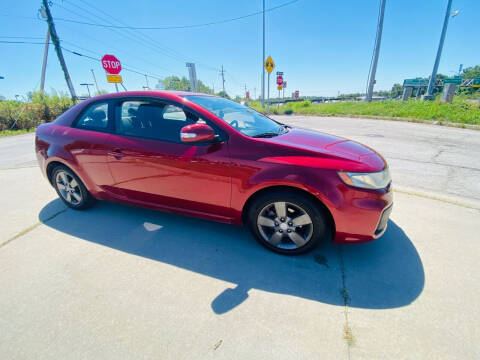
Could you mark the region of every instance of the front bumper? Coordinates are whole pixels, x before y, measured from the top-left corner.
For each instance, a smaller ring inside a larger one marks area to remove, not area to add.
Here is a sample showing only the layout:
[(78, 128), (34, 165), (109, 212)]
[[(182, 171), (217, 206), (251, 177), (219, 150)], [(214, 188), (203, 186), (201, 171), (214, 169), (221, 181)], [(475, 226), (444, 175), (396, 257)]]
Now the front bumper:
[(386, 230), (388, 222), (393, 206), (393, 199), (392, 186), (390, 183), (387, 188), (379, 190), (364, 190), (355, 188), (345, 185), (346, 189), (342, 189), (343, 199), (341, 206), (335, 209), (332, 214), (335, 221), (336, 229), (335, 242), (342, 244), (367, 242), (381, 237)]

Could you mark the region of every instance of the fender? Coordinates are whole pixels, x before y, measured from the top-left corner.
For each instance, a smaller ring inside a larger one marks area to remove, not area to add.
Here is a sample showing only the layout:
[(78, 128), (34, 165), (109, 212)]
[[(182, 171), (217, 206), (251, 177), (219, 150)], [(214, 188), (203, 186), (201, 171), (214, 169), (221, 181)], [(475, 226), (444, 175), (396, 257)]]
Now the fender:
[(336, 208), (341, 202), (343, 195), (340, 191), (332, 191), (333, 177), (338, 177), (335, 171), (314, 171), (317, 169), (307, 169), (301, 173), (297, 171), (293, 172), (293, 168), (290, 169), (273, 165), (264, 168), (253, 175), (248, 182), (238, 182), (232, 181), (232, 186), (237, 186), (237, 191), (232, 191), (232, 200), (231, 205), (235, 224), (241, 223), (243, 210), (245, 205), (250, 198), (260, 191), (271, 187), (280, 186), (285, 186), (295, 188), (299, 190), (305, 191), (315, 196), (318, 200), (324, 204), (331, 214), (337, 213)]

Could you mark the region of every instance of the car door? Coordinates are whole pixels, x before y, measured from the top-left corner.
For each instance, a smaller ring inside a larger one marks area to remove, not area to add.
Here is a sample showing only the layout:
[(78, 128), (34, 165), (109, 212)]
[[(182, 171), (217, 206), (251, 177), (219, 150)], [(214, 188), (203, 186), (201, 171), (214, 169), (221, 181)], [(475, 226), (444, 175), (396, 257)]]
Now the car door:
[(72, 127), (64, 136), (66, 143), (64, 147), (70, 154), (74, 160), (73, 165), (77, 166), (77, 170), (83, 178), (89, 180), (91, 187), (91, 191), (98, 193), (104, 192), (108, 192), (111, 187), (113, 180), (110, 170), (107, 163), (108, 139), (113, 128), (113, 109), (110, 105), (110, 101), (98, 101), (88, 105), (79, 115), (77, 119), (73, 122)]
[(227, 218), (230, 216), (230, 196), (231, 192), (230, 161), (226, 141), (195, 145), (182, 143), (180, 139), (180, 131), (182, 127), (200, 120), (196, 115), (183, 109), (180, 105), (153, 99), (122, 99), (115, 104), (115, 132), (109, 139), (108, 163), (114, 179), (114, 188), (129, 200), (146, 204), (153, 204), (176, 209), (183, 209), (192, 213), (211, 214)]

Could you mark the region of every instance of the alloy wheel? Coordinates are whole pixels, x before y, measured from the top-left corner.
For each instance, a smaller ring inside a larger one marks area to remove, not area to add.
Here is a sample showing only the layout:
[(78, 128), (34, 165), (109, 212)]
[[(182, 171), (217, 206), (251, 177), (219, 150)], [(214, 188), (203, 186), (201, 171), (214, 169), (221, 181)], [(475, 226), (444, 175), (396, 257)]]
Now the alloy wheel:
[(57, 188), (61, 195), (64, 200), (73, 205), (79, 205), (82, 201), (82, 195), (80, 187), (77, 181), (70, 174), (62, 170), (57, 172), (55, 181)]
[(264, 207), (260, 212), (257, 218), (257, 227), (263, 239), (271, 245), (281, 249), (292, 250), (302, 247), (310, 241), (313, 233), (313, 224), (312, 220), (306, 211), (298, 205), (287, 202), (274, 202)]

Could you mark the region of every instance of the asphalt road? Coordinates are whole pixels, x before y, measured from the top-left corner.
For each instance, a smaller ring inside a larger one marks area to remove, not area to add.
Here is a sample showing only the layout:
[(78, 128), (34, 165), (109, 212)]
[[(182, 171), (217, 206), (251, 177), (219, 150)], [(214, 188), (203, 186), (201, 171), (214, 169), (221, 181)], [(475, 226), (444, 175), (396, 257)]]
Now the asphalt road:
[[(308, 254), (296, 257), (285, 257), (268, 252), (255, 242), (246, 229), (177, 215), (103, 202), (87, 211), (76, 211), (66, 208), (32, 162), (32, 134), (14, 138), (0, 139), (0, 252), (0, 352), (2, 359), (90, 359), (94, 358), (199, 359), (480, 359), (479, 331), (480, 311), (474, 300), (480, 298), (478, 255), (480, 251), (478, 209), (400, 192), (395, 192), (395, 207), (385, 235), (375, 242), (348, 246), (325, 245)], [(351, 119), (352, 127), (365, 124), (358, 129), (357, 139), (375, 147), (387, 156), (395, 178), (407, 182), (409, 172), (394, 164), (398, 149), (388, 153), (389, 142), (367, 134), (390, 134), (392, 147), (417, 136), (432, 139), (428, 134), (437, 132), (460, 146), (456, 129), (421, 127), (425, 125)], [(403, 158), (416, 160), (409, 163), (418, 179), (428, 177), (416, 152), (425, 149), (420, 141), (414, 141), (411, 148), (405, 145)], [(310, 122), (326, 131), (351, 137), (341, 125), (334, 126), (333, 119), (288, 119), (293, 122)], [(465, 139), (478, 138), (475, 131), (460, 131)], [(464, 166), (475, 165), (475, 159), (466, 159)], [(342, 119), (336, 122), (346, 127), (349, 121)], [(384, 129), (391, 123), (397, 131)], [(436, 157), (446, 163), (443, 152)], [(432, 167), (438, 166), (433, 158)]]
[(312, 116), (275, 116), (279, 120), (300, 127), (313, 129), (352, 139), (369, 146), (381, 153), (387, 160), (390, 167), (394, 185), (403, 185), (426, 191), (447, 194), (480, 200), (480, 131), (432, 125), (394, 121), (353, 118), (320, 117)]

